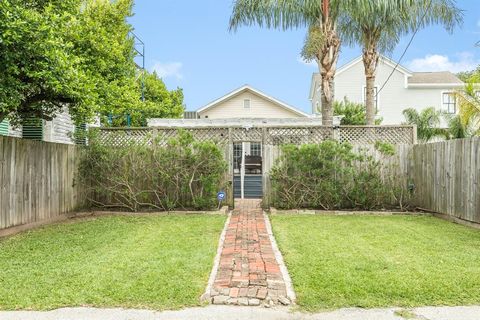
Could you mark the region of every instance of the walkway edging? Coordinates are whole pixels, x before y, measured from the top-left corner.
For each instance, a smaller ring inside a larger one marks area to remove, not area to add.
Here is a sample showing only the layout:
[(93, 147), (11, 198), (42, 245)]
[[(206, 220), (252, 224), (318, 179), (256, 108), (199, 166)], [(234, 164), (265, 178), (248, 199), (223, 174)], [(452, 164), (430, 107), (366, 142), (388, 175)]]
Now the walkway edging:
[(204, 293), (200, 298), (201, 302), (210, 302), (211, 298), (211, 294), (210, 293), (217, 275), (218, 270), (220, 263), (221, 254), (223, 249), (226, 234), (230, 221), (232, 212), (229, 210), (227, 218), (225, 222), (224, 227), (220, 236), (218, 244), (217, 251), (211, 273), (210, 274), (207, 286)]
[(287, 296), (293, 305), (296, 300), (296, 295), (293, 288), (292, 281), (287, 269), (282, 255), (279, 249), (275, 239), (269, 218), (265, 211), (263, 211), (264, 218), (267, 231), (277, 263), (279, 266), (286, 288)]

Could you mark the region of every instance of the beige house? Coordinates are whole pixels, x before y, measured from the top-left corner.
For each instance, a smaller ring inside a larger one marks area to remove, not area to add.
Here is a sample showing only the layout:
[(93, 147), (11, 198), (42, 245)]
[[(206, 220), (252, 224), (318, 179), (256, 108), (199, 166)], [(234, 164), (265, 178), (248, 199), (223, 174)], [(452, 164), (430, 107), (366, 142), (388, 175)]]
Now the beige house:
[[(375, 92), (378, 92), (375, 103), (378, 111), (378, 116), (383, 118), (382, 124), (400, 124), (405, 121), (402, 111), (407, 108), (414, 108), (420, 111), (427, 107), (434, 107), (438, 110), (453, 114), (457, 112), (457, 105), (453, 93), (457, 90), (463, 88), (464, 83), (449, 71), (437, 72), (413, 72), (382, 55), (379, 62), (375, 85)], [(340, 101), (346, 98), (353, 102), (365, 104), (366, 85), (362, 57), (360, 56), (337, 70), (334, 85), (335, 99)], [(320, 88), (320, 76), (316, 72), (312, 77), (309, 97), (312, 105), (312, 113), (319, 114), (321, 109)]]
[(251, 118), (302, 118), (309, 117), (309, 115), (291, 106), (248, 85), (245, 85), (215, 100), (203, 107), (197, 110), (197, 116), (201, 119)]

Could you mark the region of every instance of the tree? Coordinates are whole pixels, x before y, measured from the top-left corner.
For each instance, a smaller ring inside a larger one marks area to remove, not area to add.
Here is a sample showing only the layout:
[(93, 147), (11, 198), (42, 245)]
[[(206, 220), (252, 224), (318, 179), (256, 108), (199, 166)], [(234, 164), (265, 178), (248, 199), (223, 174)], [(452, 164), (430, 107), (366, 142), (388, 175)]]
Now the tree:
[(433, 107), (428, 107), (419, 112), (415, 108), (410, 108), (403, 110), (403, 114), (406, 119), (406, 123), (417, 127), (417, 137), (420, 141), (425, 142), (429, 141), (435, 137), (439, 137), (448, 138), (448, 130), (440, 127), (442, 115), (442, 111), (438, 111)]
[[(366, 112), (365, 107), (363, 104), (351, 102), (346, 98), (342, 101), (335, 101), (333, 105), (333, 111), (335, 116), (343, 116), (340, 123), (342, 125), (366, 125)], [(382, 119), (376, 119), (375, 124), (379, 125), (382, 121)]]
[[(169, 91), (164, 83), (155, 72), (151, 73), (144, 71), (145, 94), (144, 95), (145, 101), (136, 103), (133, 107), (118, 107), (106, 112), (102, 112), (101, 121), (105, 126), (125, 126), (129, 125), (135, 127), (147, 126), (147, 118), (180, 118), (183, 114), (185, 108), (183, 101), (183, 91), (179, 88)], [(140, 82), (141, 73), (138, 78)]]
[(468, 136), (476, 135), (480, 135), (480, 89), (477, 84), (480, 83), (480, 66), (475, 73), (469, 78), (465, 87), (463, 91), (458, 91), (456, 95), (459, 107), (458, 120), (458, 125), (462, 126), (466, 132)]
[(13, 123), (19, 123), (22, 119), (30, 117), (38, 117), (49, 120), (66, 104), (71, 105), (83, 105), (87, 100), (85, 96), (89, 83), (85, 73), (77, 68), (81, 62), (79, 58), (72, 54), (72, 45), (61, 32), (71, 18), (74, 4), (70, 1), (31, 1), (10, 0), (0, 2), (0, 76), (0, 122), (8, 116)]
[(135, 70), (133, 41), (127, 37), (131, 27), (125, 20), (131, 13), (133, 0), (118, 0), (112, 2), (108, 0), (5, 0), (0, 3), (0, 73), (0, 121), (7, 117), (14, 123), (21, 123), (25, 118), (33, 117), (50, 120), (59, 112), (66, 107), (77, 123), (87, 121), (98, 111), (124, 106), (132, 106), (139, 102), (140, 92), (135, 79)]
[(316, 60), (322, 77), (321, 86), (322, 120), (323, 125), (333, 125), (333, 113), (332, 104), (334, 100), (333, 84), (340, 47), (341, 43), (336, 30), (337, 20), (344, 6), (350, 6), (356, 1), (326, 0), (235, 0), (232, 15), (230, 19), (230, 29), (236, 30), (241, 25), (248, 25), (257, 24), (261, 26), (286, 29), (308, 26), (309, 30), (302, 53), (303, 57), (309, 60)]
[(355, 9), (342, 16), (339, 25), (339, 32), (343, 41), (348, 45), (361, 45), (366, 79), (366, 97), (367, 125), (373, 125), (375, 112), (374, 100), (375, 92), (375, 79), (380, 53), (391, 52), (403, 36), (426, 26), (437, 23), (443, 24), (446, 29), (450, 31), (463, 20), (462, 13), (451, 0), (424, 0), (420, 1), (404, 0), (387, 1), (379, 0), (361, 1)]

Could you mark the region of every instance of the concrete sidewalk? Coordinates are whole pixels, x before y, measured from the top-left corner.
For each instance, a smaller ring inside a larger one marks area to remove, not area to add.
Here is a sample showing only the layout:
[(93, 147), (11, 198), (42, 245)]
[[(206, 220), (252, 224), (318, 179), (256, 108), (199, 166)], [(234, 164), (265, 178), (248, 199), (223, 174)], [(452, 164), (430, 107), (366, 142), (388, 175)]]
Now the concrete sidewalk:
[(217, 305), (211, 305), (206, 307), (193, 308), (176, 311), (168, 311), (160, 312), (144, 310), (77, 308), (66, 308), (46, 312), (26, 311), (0, 312), (0, 320), (161, 320), (174, 319), (197, 320), (242, 320), (246, 319), (279, 320), (393, 320), (411, 319), (428, 320), (480, 320), (480, 306), (462, 307), (427, 307), (412, 309), (407, 312), (402, 313), (406, 318), (399, 315), (400, 308), (378, 309), (343, 309), (327, 312), (311, 314), (292, 312), (286, 307), (267, 308), (255, 307), (245, 307)]

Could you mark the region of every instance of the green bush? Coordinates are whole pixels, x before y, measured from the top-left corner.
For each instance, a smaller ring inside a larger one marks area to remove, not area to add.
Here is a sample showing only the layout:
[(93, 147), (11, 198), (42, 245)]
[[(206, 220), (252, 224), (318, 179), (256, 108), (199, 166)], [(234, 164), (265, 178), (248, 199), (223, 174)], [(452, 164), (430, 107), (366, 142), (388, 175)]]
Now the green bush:
[(190, 208), (199, 209), (213, 208), (216, 204), (216, 193), (224, 184), (224, 179), (226, 175), (226, 164), (221, 150), (214, 142), (200, 142), (193, 139), (192, 135), (186, 132), (180, 131), (177, 138), (171, 140), (162, 146), (159, 141), (155, 141), (156, 148), (140, 143), (129, 143), (121, 147), (111, 147), (99, 142), (95, 137), (91, 137), (80, 162), (79, 171), (79, 180), (88, 191), (88, 199), (92, 206), (110, 208), (121, 208), (132, 211), (147, 210), (170, 210), (178, 208), (186, 209)]
[[(381, 161), (376, 160), (364, 150), (355, 152), (351, 144), (332, 141), (326, 141), (319, 144), (307, 144), (299, 146), (291, 145), (282, 146), (282, 153), (277, 163), (271, 171), (270, 175), (272, 186), (274, 206), (285, 209), (302, 208), (323, 209), (327, 210), (338, 209), (356, 209), (369, 210), (396, 207), (404, 207), (408, 193), (400, 180), (395, 177), (395, 170), (382, 165)], [(382, 153), (383, 158), (390, 155)], [(389, 175), (382, 174), (390, 171)]]
[[(334, 113), (335, 116), (345, 116), (341, 120), (340, 125), (366, 125), (366, 109), (365, 105), (359, 103), (351, 102), (346, 98), (342, 101), (336, 101), (333, 103)], [(375, 119), (375, 125), (380, 125), (383, 119)]]

